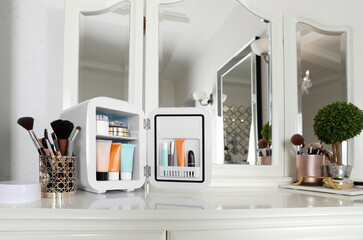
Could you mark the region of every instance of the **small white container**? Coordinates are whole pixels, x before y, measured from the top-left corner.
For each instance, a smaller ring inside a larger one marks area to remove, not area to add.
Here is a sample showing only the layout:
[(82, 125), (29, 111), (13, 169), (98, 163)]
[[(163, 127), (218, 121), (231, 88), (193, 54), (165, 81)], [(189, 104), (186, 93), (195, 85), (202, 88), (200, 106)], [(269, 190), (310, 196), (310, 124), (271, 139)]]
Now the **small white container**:
[(104, 115), (96, 115), (96, 134), (99, 135), (109, 135), (109, 121), (108, 116)]
[(23, 203), (37, 201), (41, 199), (41, 187), (40, 183), (14, 182), (16, 181), (7, 181), (3, 182), (0, 182), (0, 203), (15, 204), (19, 203)]

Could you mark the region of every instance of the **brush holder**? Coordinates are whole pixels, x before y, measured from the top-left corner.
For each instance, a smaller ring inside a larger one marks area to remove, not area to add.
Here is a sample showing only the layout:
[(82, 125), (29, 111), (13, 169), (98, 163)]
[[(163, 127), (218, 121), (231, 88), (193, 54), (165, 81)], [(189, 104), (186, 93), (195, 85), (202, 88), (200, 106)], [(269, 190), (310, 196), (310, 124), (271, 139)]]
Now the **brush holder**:
[[(302, 176), (324, 177), (323, 176), (323, 171), (324, 159), (323, 155), (296, 155), (296, 180), (299, 181)], [(301, 184), (301, 185), (314, 186), (322, 186), (323, 184), (323, 179), (319, 178), (305, 178)]]
[(77, 177), (76, 156), (59, 156), (55, 157), (45, 156), (39, 156), (39, 180), (41, 184), (41, 190), (43, 198), (65, 198), (74, 196), (77, 188)]
[(272, 163), (272, 156), (259, 156), (259, 165), (271, 165)]

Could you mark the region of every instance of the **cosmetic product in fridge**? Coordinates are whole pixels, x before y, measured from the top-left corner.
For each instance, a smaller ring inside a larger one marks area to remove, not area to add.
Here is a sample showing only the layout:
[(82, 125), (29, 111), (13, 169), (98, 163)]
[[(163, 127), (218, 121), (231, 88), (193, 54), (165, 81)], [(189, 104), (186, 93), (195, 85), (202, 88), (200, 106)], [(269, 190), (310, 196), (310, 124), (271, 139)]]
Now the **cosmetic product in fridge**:
[(52, 122), (51, 121), (51, 126), (57, 137), (60, 150), (62, 155), (66, 157), (67, 151), (68, 139), (74, 127), (73, 123), (67, 120), (63, 120), (59, 119)]
[(33, 130), (34, 120), (32, 117), (23, 117), (18, 119), (17, 123), (21, 126), (27, 130), (40, 156), (41, 155), (46, 155), (45, 151), (44, 150), (41, 146)]
[(171, 141), (169, 145), (169, 151), (168, 162), (168, 166), (174, 166), (174, 162), (175, 148), (175, 142), (173, 141)]
[(169, 143), (165, 142), (160, 145), (162, 145), (161, 150), (161, 166), (168, 166), (168, 144)]
[(102, 181), (108, 180), (108, 173), (109, 165), (110, 153), (112, 141), (108, 140), (96, 140), (96, 180), (101, 181)]
[(108, 179), (111, 180), (119, 180), (120, 171), (120, 167), (121, 149), (121, 143), (112, 143), (111, 148), (109, 164), (109, 168)]
[(183, 167), (185, 167), (185, 146), (184, 148), (185, 143), (185, 139), (176, 139), (175, 142), (176, 146), (177, 156), (178, 166)]
[(132, 179), (133, 163), (134, 156), (135, 144), (122, 144), (121, 149), (121, 180), (130, 180)]
[(108, 135), (109, 121), (108, 116), (104, 115), (96, 115), (96, 134), (99, 135)]
[(195, 156), (193, 151), (191, 149), (188, 153), (188, 167), (195, 167)]
[(79, 127), (78, 125), (73, 131), (71, 135), (69, 136), (68, 141), (67, 152), (67, 156), (73, 156), (73, 153), (74, 141), (77, 135), (81, 129), (80, 125)]
[(113, 136), (130, 137), (130, 134), (129, 129), (118, 127), (109, 127), (109, 135)]
[(128, 126), (126, 122), (120, 121), (109, 121), (109, 127), (111, 127), (122, 128), (127, 129)]

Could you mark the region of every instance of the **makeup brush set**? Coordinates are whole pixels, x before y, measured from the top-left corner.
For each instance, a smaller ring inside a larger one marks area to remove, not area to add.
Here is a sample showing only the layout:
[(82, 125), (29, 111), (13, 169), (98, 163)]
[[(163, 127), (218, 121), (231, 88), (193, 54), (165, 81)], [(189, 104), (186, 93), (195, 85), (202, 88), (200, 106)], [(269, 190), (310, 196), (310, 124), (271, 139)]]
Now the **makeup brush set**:
[[(333, 156), (333, 153), (323, 148), (321, 142), (312, 142), (307, 145), (306, 150), (307, 148), (306, 153), (308, 155), (321, 155), (325, 156), (327, 160), (331, 160)], [(296, 155), (304, 155), (305, 153), (304, 149), (305, 145), (305, 141), (304, 137), (300, 134), (294, 134), (290, 139), (290, 141), (294, 146), (296, 153)]]
[(62, 194), (63, 198), (65, 193), (73, 193), (76, 189), (76, 178), (77, 174), (76, 167), (76, 157), (73, 151), (74, 140), (81, 129), (79, 126), (75, 127), (73, 123), (67, 120), (58, 119), (50, 123), (53, 131), (50, 135), (50, 137), (47, 129), (44, 130), (44, 138), (38, 138), (33, 130), (34, 118), (30, 117), (23, 117), (18, 119), (17, 123), (29, 132), (31, 138), (39, 154), (40, 168), (40, 181), (42, 185), (42, 197), (54, 197), (54, 194)]
[(263, 139), (260, 139), (258, 142), (258, 147), (257, 151), (259, 152), (259, 156), (261, 157), (266, 156), (272, 156), (272, 154), (271, 143)]
[(74, 141), (78, 133), (82, 129), (78, 125), (75, 129), (73, 123), (67, 120), (63, 120), (59, 119), (51, 122), (51, 126), (54, 132), (51, 133), (51, 140), (49, 137), (48, 131), (46, 128), (44, 131), (44, 137), (39, 139), (37, 137), (33, 129), (34, 122), (34, 118), (30, 117), (23, 117), (18, 119), (17, 123), (29, 132), (31, 138), (39, 154), (39, 155), (52, 156), (73, 156), (73, 147)]

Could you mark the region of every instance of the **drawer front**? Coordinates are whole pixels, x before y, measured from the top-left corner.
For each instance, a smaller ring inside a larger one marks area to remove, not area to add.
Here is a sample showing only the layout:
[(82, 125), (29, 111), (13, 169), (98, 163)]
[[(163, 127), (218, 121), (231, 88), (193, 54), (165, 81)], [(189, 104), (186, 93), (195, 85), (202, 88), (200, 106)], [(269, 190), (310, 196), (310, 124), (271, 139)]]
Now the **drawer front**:
[(151, 231), (129, 232), (117, 232), (107, 233), (107, 231), (100, 233), (81, 232), (76, 231), (72, 233), (56, 232), (44, 232), (32, 233), (34, 232), (29, 233), (25, 232), (19, 233), (0, 233), (0, 239), (13, 240), (25, 240), (23, 239), (32, 240), (50, 240), (48, 239), (57, 240), (65, 240), (63, 239), (72, 240), (98, 240), (102, 239), (107, 240), (166, 240), (166, 231)]

